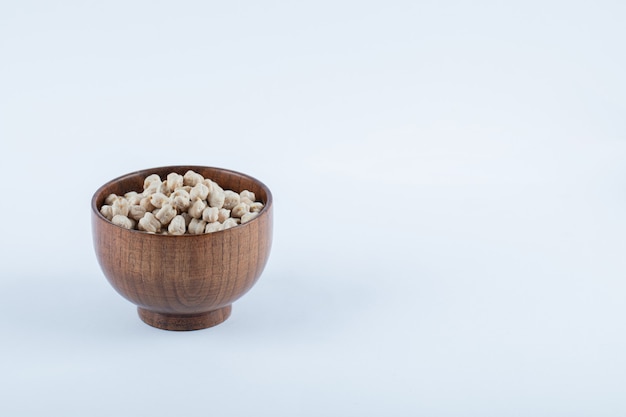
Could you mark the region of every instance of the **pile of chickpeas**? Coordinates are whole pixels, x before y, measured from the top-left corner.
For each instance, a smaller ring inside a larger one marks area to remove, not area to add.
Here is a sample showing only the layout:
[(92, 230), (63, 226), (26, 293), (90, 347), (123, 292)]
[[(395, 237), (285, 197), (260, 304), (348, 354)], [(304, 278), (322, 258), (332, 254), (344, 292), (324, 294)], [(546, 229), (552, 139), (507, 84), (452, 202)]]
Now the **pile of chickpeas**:
[(230, 190), (224, 190), (215, 182), (189, 169), (184, 175), (169, 173), (164, 181), (158, 174), (152, 174), (145, 178), (142, 192), (131, 191), (121, 196), (114, 194), (108, 194), (99, 212), (114, 224), (127, 229), (134, 229), (150, 233), (177, 235), (210, 233), (231, 228), (248, 222), (256, 217), (265, 205), (257, 201), (254, 192), (245, 190), (240, 193)]

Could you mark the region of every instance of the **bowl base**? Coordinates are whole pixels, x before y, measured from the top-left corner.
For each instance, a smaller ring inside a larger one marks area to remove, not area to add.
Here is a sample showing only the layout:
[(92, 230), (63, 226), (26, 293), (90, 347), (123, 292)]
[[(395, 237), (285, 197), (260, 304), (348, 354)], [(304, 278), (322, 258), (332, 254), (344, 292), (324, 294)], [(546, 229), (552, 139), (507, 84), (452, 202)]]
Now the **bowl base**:
[(204, 329), (217, 325), (223, 322), (230, 316), (232, 308), (230, 304), (219, 309), (200, 314), (183, 315), (160, 313), (138, 307), (138, 314), (142, 321), (149, 325), (160, 329), (176, 331), (186, 331)]

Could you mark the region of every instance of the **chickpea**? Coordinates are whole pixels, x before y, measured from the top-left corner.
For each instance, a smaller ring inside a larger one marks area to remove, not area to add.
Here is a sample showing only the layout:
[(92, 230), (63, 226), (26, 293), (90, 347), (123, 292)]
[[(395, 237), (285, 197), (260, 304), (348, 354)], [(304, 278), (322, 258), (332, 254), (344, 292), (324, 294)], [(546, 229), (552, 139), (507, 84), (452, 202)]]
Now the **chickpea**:
[(159, 184), (160, 186), (161, 180), (161, 179), (158, 174), (152, 174), (145, 178), (143, 185), (144, 190), (148, 189), (150, 187), (154, 184)]
[(105, 198), (104, 203), (106, 205), (112, 205), (113, 203), (118, 197), (116, 194), (110, 194)]
[(183, 179), (183, 183), (184, 185), (188, 185), (192, 187), (199, 183), (202, 183), (204, 179), (201, 175), (197, 173), (192, 170), (189, 170), (184, 174)]
[(257, 217), (259, 213), (257, 212), (251, 212), (244, 214), (241, 218), (241, 224), (244, 224), (250, 221), (256, 217)]
[(118, 215), (128, 216), (130, 205), (128, 201), (123, 197), (117, 197), (113, 203), (112, 206), (112, 212), (113, 216)]
[(224, 230), (224, 225), (218, 222), (211, 222), (206, 224), (204, 233), (212, 233), (218, 231)]
[(146, 196), (140, 200), (139, 206), (147, 212), (151, 212), (156, 208), (151, 202), (151, 196)]
[(220, 223), (224, 223), (225, 220), (231, 217), (230, 216), (231, 211), (223, 208), (220, 208), (218, 212), (218, 220)]
[(209, 206), (213, 207), (217, 207), (219, 209), (224, 206), (225, 198), (225, 193), (223, 189), (216, 184), (212, 189), (208, 196), (208, 202)]
[(237, 220), (236, 220), (233, 218), (228, 218), (223, 224), (224, 230), (234, 227), (238, 225)]
[(255, 202), (250, 205), (250, 212), (259, 212), (263, 209), (264, 205), (262, 203), (258, 202)]
[(173, 192), (170, 196), (170, 200), (172, 205), (179, 211), (184, 211), (188, 209), (190, 205), (191, 200), (190, 195), (188, 192), (181, 188), (179, 188)]
[(113, 216), (112, 210), (112, 206), (110, 205), (103, 205), (100, 210), (100, 213), (106, 218), (110, 221), (112, 220)]
[(129, 210), (129, 217), (137, 221), (138, 221), (145, 215), (146, 211), (142, 206), (138, 205), (132, 205)]
[(202, 219), (207, 222), (210, 223), (217, 222), (219, 218), (219, 209), (215, 207), (206, 207), (202, 213)]
[(116, 225), (127, 229), (132, 229), (134, 226), (134, 221), (123, 215), (118, 214), (114, 216), (113, 217), (111, 221), (111, 222)]
[(182, 175), (175, 173), (171, 173), (167, 175), (167, 186), (170, 192), (174, 192), (177, 188), (183, 187), (183, 183), (184, 179)]
[(238, 203), (231, 211), (231, 215), (232, 217), (241, 218), (242, 216), (250, 211), (250, 209), (248, 205), (244, 203)]
[(156, 214), (155, 216), (163, 226), (169, 224), (172, 219), (177, 215), (177, 211), (169, 203), (165, 203), (161, 208)]
[(231, 190), (227, 190), (223, 192), (225, 197), (223, 207), (227, 209), (231, 210), (237, 205), (240, 203), (240, 195), (235, 192)]
[(171, 221), (169, 224), (168, 229), (169, 234), (176, 235), (181, 235), (185, 234), (186, 230), (186, 223), (185, 218), (181, 215), (176, 215)]
[(194, 201), (197, 197), (198, 198), (202, 200), (206, 200), (209, 193), (209, 188), (205, 185), (203, 183), (199, 182), (194, 186), (193, 187), (189, 193), (190, 199)]
[(193, 218), (190, 223), (188, 227), (188, 229), (189, 233), (194, 234), (203, 234), (207, 223), (203, 220), (197, 218)]
[(156, 208), (161, 208), (165, 203), (169, 201), (169, 199), (165, 194), (158, 192), (151, 195), (150, 200), (151, 204)]
[(189, 208), (188, 212), (191, 217), (198, 219), (200, 219), (204, 210), (207, 206), (206, 202), (205, 201), (200, 199), (201, 198), (195, 198), (197, 199), (193, 202)]
[(155, 216), (151, 212), (147, 212), (138, 222), (138, 229), (150, 233), (156, 233), (161, 231), (161, 224)]
[(255, 194), (252, 192), (248, 190), (243, 190), (240, 194), (241, 199), (246, 198), (253, 202), (256, 200)]

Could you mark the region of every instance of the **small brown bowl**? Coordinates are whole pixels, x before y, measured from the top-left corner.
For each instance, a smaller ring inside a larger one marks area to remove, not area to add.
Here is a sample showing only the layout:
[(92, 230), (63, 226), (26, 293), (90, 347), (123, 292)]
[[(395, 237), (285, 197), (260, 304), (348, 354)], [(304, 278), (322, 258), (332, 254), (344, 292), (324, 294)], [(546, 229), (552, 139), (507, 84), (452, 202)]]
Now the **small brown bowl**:
[[(230, 170), (199, 166), (169, 166), (143, 170), (125, 175), (108, 182), (96, 191), (91, 201), (93, 241), (97, 258), (106, 278), (118, 293), (138, 306), (139, 317), (146, 323), (157, 328), (172, 330), (196, 330), (214, 326), (226, 320), (230, 316), (232, 303), (246, 293), (255, 283), (261, 274), (268, 260), (272, 239), (273, 210), (271, 192), (263, 183), (247, 175)], [(190, 169), (217, 182), (223, 188), (240, 192), (246, 189), (252, 191), (265, 206), (257, 217), (246, 223), (226, 230), (200, 235), (161, 235), (126, 229), (115, 225), (102, 216), (99, 210), (107, 196), (112, 193), (120, 195), (130, 191), (142, 191), (144, 178), (154, 172), (163, 178), (172, 172), (183, 174)]]

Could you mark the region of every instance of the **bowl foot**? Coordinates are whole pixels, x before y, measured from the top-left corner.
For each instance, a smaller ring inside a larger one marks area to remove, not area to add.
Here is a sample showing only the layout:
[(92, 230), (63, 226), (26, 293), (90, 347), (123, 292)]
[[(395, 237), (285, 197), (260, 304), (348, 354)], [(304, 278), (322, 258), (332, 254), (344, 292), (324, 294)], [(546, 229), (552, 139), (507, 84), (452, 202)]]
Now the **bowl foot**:
[(174, 314), (160, 313), (148, 310), (142, 308), (138, 308), (139, 317), (147, 324), (160, 329), (176, 331), (182, 331), (197, 330), (211, 327), (219, 324), (223, 322), (230, 316), (232, 308), (230, 304), (219, 309), (200, 314), (180, 315)]

